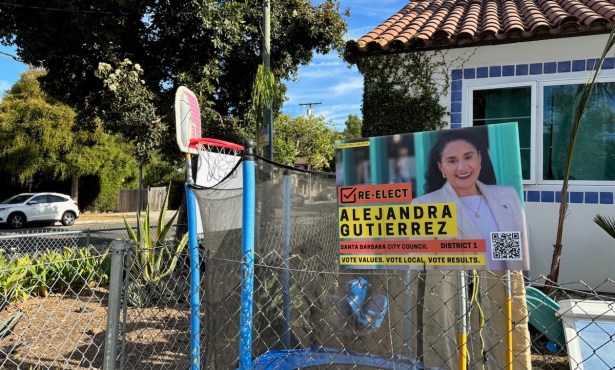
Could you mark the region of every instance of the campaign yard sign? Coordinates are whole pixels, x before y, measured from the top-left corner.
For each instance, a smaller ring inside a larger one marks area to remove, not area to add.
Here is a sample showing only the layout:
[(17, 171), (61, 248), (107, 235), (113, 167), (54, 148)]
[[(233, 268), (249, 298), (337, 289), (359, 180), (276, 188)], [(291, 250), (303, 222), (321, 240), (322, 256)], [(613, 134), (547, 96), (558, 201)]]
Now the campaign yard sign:
[[(517, 230), (494, 230), (486, 234), (473, 234), (467, 231), (468, 212), (458, 197), (430, 203), (418, 202), (413, 204), (413, 199), (425, 194), (430, 153), (438, 141), (438, 132), (428, 132), (358, 139), (336, 143), (336, 162), (338, 211), (339, 265), (347, 269), (403, 269), (426, 270), (487, 269), (496, 270), (529, 268), (528, 254), (524, 242), (524, 225)], [(485, 157), (489, 159), (489, 166), (494, 167), (493, 184), (512, 187), (521, 195), (521, 171), (516, 124), (500, 124), (487, 127), (463, 129), (483, 137), (486, 144), (486, 148), (481, 148), (482, 168), (487, 166)], [(496, 205), (486, 203), (483, 208)], [(488, 199), (486, 194), (480, 199)]]

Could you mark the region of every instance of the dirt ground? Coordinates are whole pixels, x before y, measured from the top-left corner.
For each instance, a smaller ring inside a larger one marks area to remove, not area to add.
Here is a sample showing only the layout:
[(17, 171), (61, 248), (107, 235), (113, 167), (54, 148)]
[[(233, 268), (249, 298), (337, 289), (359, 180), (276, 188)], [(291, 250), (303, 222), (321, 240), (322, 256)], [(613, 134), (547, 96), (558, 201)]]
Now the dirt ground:
[[(24, 304), (9, 306), (0, 313), (0, 323), (16, 312), (22, 312), (23, 315), (11, 333), (0, 339), (0, 368), (9, 370), (18, 369), (100, 369), (103, 364), (107, 314), (107, 291), (102, 289), (80, 291), (79, 295), (69, 294), (61, 296), (51, 295), (45, 298), (30, 298)], [(127, 369), (189, 369), (189, 307), (184, 304), (173, 307), (139, 308), (127, 308), (126, 346), (124, 350), (126, 354), (123, 365)], [(533, 369), (550, 370), (559, 370), (570, 369), (566, 356), (550, 354), (544, 347), (545, 341), (540, 338), (533, 338), (533, 352), (532, 359)], [(123, 351), (120, 345), (118, 352)]]
[[(0, 369), (101, 369), (103, 364), (107, 314), (107, 298), (105, 290), (79, 291), (79, 299), (74, 295), (55, 296), (51, 295), (45, 298), (30, 298), (23, 304), (9, 307), (0, 313), (0, 322), (5, 320), (12, 314), (19, 311), (24, 314), (10, 334), (0, 339)], [(189, 308), (185, 307), (167, 308), (126, 308), (130, 324), (126, 327), (125, 368), (154, 369), (189, 369)], [(119, 346), (118, 353), (123, 349)]]

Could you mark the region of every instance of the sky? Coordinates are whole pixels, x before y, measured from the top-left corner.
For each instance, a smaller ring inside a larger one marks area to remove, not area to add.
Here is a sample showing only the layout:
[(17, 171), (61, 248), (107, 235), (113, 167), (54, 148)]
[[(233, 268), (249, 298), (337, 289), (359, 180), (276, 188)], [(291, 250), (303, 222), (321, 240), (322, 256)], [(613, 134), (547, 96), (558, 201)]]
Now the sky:
[[(282, 111), (292, 117), (296, 117), (307, 114), (307, 107), (299, 104), (314, 103), (322, 103), (312, 105), (312, 115), (323, 115), (327, 122), (332, 121), (337, 131), (342, 131), (345, 127), (344, 123), (350, 114), (361, 116), (361, 103), (363, 87), (363, 78), (355, 66), (349, 67), (336, 52), (325, 55), (316, 54), (309, 66), (301, 66), (294, 81), (286, 81), (288, 89), (287, 94), (287, 100), (284, 105)], [(348, 24), (346, 39), (358, 39), (379, 25), (402, 8), (409, 0), (340, 0), (340, 10), (343, 15), (345, 9), (350, 9), (350, 17), (346, 20)], [(19, 75), (27, 69), (27, 65), (16, 61), (6, 54), (15, 55), (15, 48), (0, 46), (0, 96), (7, 90), (19, 79)], [(310, 0), (315, 4), (319, 0)]]
[[(307, 114), (307, 107), (299, 104), (314, 103), (323, 103), (312, 106), (312, 115), (323, 115), (327, 121), (333, 121), (336, 130), (341, 131), (345, 128), (344, 123), (350, 114), (361, 116), (361, 109), (363, 86), (363, 78), (355, 66), (349, 67), (337, 53), (332, 53), (325, 55), (317, 54), (309, 65), (299, 67), (297, 81), (287, 81), (287, 99), (281, 111), (293, 117)], [(343, 15), (345, 9), (350, 9), (350, 16), (346, 21), (348, 25), (348, 31), (344, 39), (358, 39), (378, 26), (405, 6), (409, 0), (340, 0), (340, 11)], [(318, 0), (311, 0), (314, 4)]]

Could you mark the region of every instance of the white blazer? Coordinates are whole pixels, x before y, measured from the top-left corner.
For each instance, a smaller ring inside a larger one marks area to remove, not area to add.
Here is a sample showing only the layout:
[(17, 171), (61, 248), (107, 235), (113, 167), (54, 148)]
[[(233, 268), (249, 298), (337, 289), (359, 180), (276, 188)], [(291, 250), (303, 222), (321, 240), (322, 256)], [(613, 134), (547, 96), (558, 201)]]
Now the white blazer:
[[(529, 270), (529, 255), (527, 229), (525, 213), (517, 193), (514, 188), (509, 186), (487, 185), (477, 181), (477, 186), (484, 197), (494, 216), (498, 227), (498, 231), (516, 231), (521, 232), (522, 255), (525, 262), (521, 269), (518, 263), (512, 268), (517, 269)], [(458, 235), (457, 239), (482, 239), (482, 236), (472, 220), (471, 216), (466, 209), (450, 183), (447, 181), (441, 189), (435, 191), (416, 198), (411, 202), (415, 204), (436, 203), (455, 203), (457, 211)]]

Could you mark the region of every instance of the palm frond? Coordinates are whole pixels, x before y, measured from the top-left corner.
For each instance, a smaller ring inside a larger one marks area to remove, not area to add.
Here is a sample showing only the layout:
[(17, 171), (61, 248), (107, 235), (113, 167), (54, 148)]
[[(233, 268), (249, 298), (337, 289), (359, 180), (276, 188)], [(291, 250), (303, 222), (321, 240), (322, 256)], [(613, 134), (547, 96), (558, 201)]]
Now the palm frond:
[(607, 216), (597, 215), (596, 215), (593, 220), (596, 224), (609, 234), (611, 237), (615, 239), (615, 219)]

